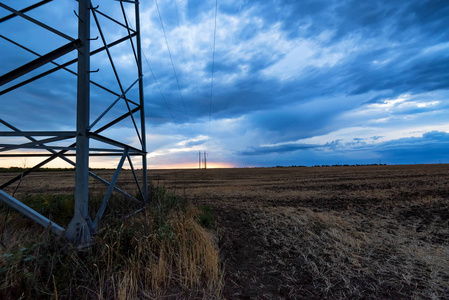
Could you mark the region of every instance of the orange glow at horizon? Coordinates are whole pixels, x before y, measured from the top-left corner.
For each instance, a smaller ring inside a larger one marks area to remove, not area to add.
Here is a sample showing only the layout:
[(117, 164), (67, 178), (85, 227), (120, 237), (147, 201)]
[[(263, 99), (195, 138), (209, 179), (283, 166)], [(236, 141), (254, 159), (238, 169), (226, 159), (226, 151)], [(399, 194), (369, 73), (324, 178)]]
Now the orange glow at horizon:
[[(18, 167), (22, 167), (28, 168), (33, 166), (41, 162), (45, 158), (22, 158), (16, 158), (12, 159), (0, 159), (0, 168)], [(198, 162), (190, 162), (167, 164), (153, 164), (149, 160), (147, 169), (198, 169)], [(102, 160), (97, 158), (92, 159), (90, 163), (90, 168), (116, 168), (117, 163), (114, 159)], [(220, 168), (235, 168), (239, 166), (237, 166), (230, 163), (224, 162), (207, 162), (207, 169)], [(42, 167), (47, 168), (73, 168), (73, 166), (63, 161), (59, 160), (56, 160)], [(140, 164), (136, 164), (135, 167), (139, 168)], [(125, 169), (129, 166), (125, 165), (124, 167)]]
[[(196, 163), (189, 162), (185, 163), (177, 163), (166, 165), (168, 164), (154, 165), (150, 164), (148, 165), (148, 169), (197, 169), (199, 168), (198, 163)], [(235, 168), (236, 166), (230, 163), (220, 162), (209, 162), (207, 163), (207, 167), (208, 169), (219, 168)]]

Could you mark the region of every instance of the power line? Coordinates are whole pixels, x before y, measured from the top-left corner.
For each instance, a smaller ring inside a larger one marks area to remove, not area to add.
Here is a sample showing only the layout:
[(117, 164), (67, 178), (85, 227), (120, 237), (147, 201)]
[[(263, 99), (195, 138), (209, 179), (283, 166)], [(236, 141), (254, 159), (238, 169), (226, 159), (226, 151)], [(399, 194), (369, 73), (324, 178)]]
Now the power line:
[[(143, 49), (141, 49), (141, 53), (142, 53), (147, 64), (149, 68), (153, 78), (163, 99), (175, 125), (176, 125), (178, 132), (182, 137), (182, 135), (178, 124), (176, 121), (172, 112), (169, 104), (166, 99), (158, 82), (149, 62)], [(126, 15), (125, 16), (125, 22), (126, 20), (129, 24), (130, 22)]]
[[(180, 38), (181, 42), (181, 50), (183, 58), (183, 61), (185, 65), (187, 65), (186, 60), (184, 48), (184, 41), (182, 33)], [(178, 26), (181, 30), (180, 18), (179, 17), (179, 12), (177, 2), (176, 0), (173, 2), (175, 3), (176, 13), (178, 25)], [(190, 87), (190, 82), (187, 76), (187, 82)]]
[(160, 12), (157, 0), (154, 0), (156, 5), (163, 32), (168, 51), (172, 66), (174, 74), (176, 79), (177, 85), (180, 95), (183, 106), (187, 121), (189, 125), (191, 136), (193, 136), (193, 134), (189, 118), (185, 104), (184, 98), (181, 89), (179, 82), (178, 76), (176, 71), (174, 63), (170, 49), (168, 41)]
[(216, 36), (217, 19), (218, 9), (218, 0), (216, 0), (215, 13), (214, 35), (213, 44), (213, 48), (212, 65), (211, 84), (210, 100), (209, 111), (209, 130), (208, 134), (207, 149), (209, 146), (210, 135), (211, 125), (212, 103), (213, 96), (214, 78), (214, 74), (215, 56)]
[(179, 126), (175, 119), (170, 107), (170, 106), (167, 101), (156, 78), (154, 73), (151, 67), (143, 50), (142, 51), (143, 55), (148, 66), (151, 72), (153, 78), (158, 88), (161, 95), (171, 116), (173, 121), (177, 128), (179, 134), (182, 136)]
[[(187, 67), (187, 62), (184, 47), (184, 39), (183, 34), (181, 34), (180, 39), (181, 50), (182, 54), (183, 60), (184, 65)], [(176, 11), (176, 15), (178, 24), (178, 29), (179, 27), (181, 32), (181, 30), (180, 13), (178, 8), (177, 1), (177, 0), (174, 1)], [(190, 89), (191, 87), (191, 83), (189, 77), (186, 73), (186, 71), (184, 71), (184, 76), (190, 91), (191, 96), (193, 95), (193, 91)], [(197, 98), (198, 96), (198, 81), (196, 78), (197, 92)], [(194, 64), (196, 60), (195, 58), (194, 62)], [(191, 21), (190, 24), (191, 26)], [(193, 137), (193, 132), (192, 135)]]
[[(196, 83), (196, 87), (197, 97), (199, 97), (199, 89), (198, 78), (197, 71), (196, 58), (195, 51), (192, 51), (194, 60), (194, 74)], [(190, 0), (188, 0), (187, 5), (188, 5), (189, 21), (190, 26), (192, 26), (191, 10), (190, 5)], [(191, 35), (191, 30), (190, 33)]]

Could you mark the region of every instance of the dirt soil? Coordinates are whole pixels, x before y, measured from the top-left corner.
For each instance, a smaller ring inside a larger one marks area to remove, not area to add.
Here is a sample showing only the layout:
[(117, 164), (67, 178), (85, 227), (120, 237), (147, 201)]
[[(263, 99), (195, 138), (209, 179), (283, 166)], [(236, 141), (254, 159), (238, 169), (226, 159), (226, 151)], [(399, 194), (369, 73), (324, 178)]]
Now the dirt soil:
[[(225, 284), (223, 298), (229, 299), (449, 299), (449, 165), (436, 165), (329, 167), (313, 167), (186, 170), (149, 170), (149, 178), (155, 186), (163, 186), (190, 199), (194, 204), (211, 206), (216, 216), (221, 256), (225, 270)], [(42, 192), (73, 193), (73, 176), (68, 172), (35, 173), (21, 183), (16, 195), (20, 198), (20, 190), (36, 193)], [(132, 182), (131, 172), (124, 172), (120, 177), (118, 185), (126, 190)], [(104, 170), (98, 174), (108, 180), (112, 175), (112, 171)], [(93, 183), (93, 189), (105, 189), (99, 183)], [(0, 182), (4, 182), (8, 174), (0, 174)]]
[(217, 215), (221, 249), (226, 271), (225, 299), (326, 299), (370, 298), (374, 299), (449, 298), (449, 165), (412, 165), (407, 166), (372, 166), (350, 167), (224, 169), (194, 170), (159, 170), (150, 172), (150, 177), (155, 185), (163, 185), (201, 205), (211, 206)]

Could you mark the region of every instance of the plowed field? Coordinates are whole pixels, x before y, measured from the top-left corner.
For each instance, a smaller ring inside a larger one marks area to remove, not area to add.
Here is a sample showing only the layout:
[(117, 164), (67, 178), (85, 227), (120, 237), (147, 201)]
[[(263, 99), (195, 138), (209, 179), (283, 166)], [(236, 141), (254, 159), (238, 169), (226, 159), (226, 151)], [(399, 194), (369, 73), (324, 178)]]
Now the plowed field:
[[(149, 175), (153, 184), (165, 187), (190, 199), (194, 204), (211, 206), (217, 218), (218, 235), (225, 272), (224, 298), (229, 299), (355, 299), (449, 299), (449, 165), (412, 165), (402, 166), (318, 167), (185, 170), (150, 170)], [(22, 182), (17, 195), (24, 191), (31, 193), (47, 192), (73, 193), (73, 172), (44, 172), (34, 174)], [(133, 180), (130, 172), (124, 172), (120, 178), (119, 187), (125, 188)], [(112, 171), (101, 171), (99, 175), (107, 178), (112, 176)], [(98, 183), (93, 189), (105, 189)], [(0, 174), (3, 178), (9, 174)]]
[(221, 249), (226, 271), (225, 298), (230, 299), (340, 299), (356, 298), (371, 299), (449, 298), (449, 165), (412, 165), (408, 166), (374, 166), (352, 167), (231, 169), (203, 170), (167, 170), (151, 171), (150, 176), (154, 184), (163, 185), (201, 205), (211, 206), (217, 215)]

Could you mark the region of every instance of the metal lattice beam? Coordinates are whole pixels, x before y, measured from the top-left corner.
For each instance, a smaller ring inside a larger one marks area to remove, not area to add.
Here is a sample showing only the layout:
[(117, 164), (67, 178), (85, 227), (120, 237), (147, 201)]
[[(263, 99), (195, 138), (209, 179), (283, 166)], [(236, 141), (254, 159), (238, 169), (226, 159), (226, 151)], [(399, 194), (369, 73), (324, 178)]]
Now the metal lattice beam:
[[(50, 227), (54, 233), (63, 236), (78, 245), (89, 243), (93, 234), (97, 231), (112, 193), (117, 192), (132, 200), (140, 201), (115, 185), (126, 160), (130, 167), (139, 193), (145, 202), (148, 200), (144, 99), (139, 12), (139, 2), (133, 1), (117, 0), (117, 10), (121, 11), (124, 20), (117, 20), (93, 6), (91, 0), (78, 0), (78, 30), (77, 37), (71, 37), (55, 27), (50, 26), (26, 14), (39, 7), (46, 8), (45, 4), (59, 5), (57, 1), (43, 0), (19, 10), (0, 2), (0, 7), (11, 13), (0, 19), (0, 24), (17, 17), (21, 20), (45, 29), (49, 32), (70, 41), (70, 42), (43, 55), (27, 46), (1, 35), (1, 39), (37, 56), (37, 58), (15, 69), (0, 75), (0, 86), (10, 84), (0, 92), (0, 97), (18, 89), (23, 88), (60, 70), (64, 70), (77, 76), (76, 130), (70, 131), (36, 130), (22, 131), (4, 120), (0, 111), (0, 123), (12, 131), (0, 131), (0, 147), (0, 157), (43, 157), (44, 160), (17, 176), (4, 183), (0, 183), (0, 200), (6, 203), (45, 227)], [(63, 228), (2, 190), (58, 158), (75, 167), (75, 207), (73, 217), (67, 228)], [(137, 76), (125, 90), (116, 67), (110, 48), (128, 41), (134, 58)], [(100, 53), (106, 54), (118, 86), (118, 92), (105, 84), (91, 80), (90, 76), (91, 72), (90, 67), (91, 57)], [(90, 157), (96, 156), (110, 157), (115, 156), (121, 157), (113, 177), (109, 182), (90, 171), (89, 166)], [(138, 148), (119, 140), (111, 139), (99, 133), (114, 127), (117, 123), (129, 121), (139, 143)], [(93, 222), (89, 216), (89, 176), (108, 187), (99, 210)], [(90, 119), (91, 101), (90, 85), (96, 86), (114, 97), (92, 122)], [(126, 30), (127, 35), (108, 43), (97, 14), (113, 24)], [(101, 36), (102, 46), (92, 51), (90, 47), (90, 25), (93, 19)], [(127, 109), (117, 117), (108, 119), (105, 125), (94, 131), (91, 130), (109, 115), (112, 110), (121, 99)], [(49, 63), (56, 66), (17, 83), (12, 82)], [(135, 20), (134, 29), (129, 22), (124, 5), (134, 5)], [(75, 51), (79, 54), (77, 58), (61, 63), (55, 63), (55, 60)], [(141, 157), (142, 173), (142, 182), (138, 177), (133, 161), (137, 157)], [(139, 101), (132, 101), (127, 95), (132, 88), (138, 91)], [(75, 138), (76, 142), (69, 145), (54, 145), (55, 142), (60, 142)], [(16, 152), (26, 149), (38, 150), (45, 153)], [(91, 138), (104, 146), (90, 147)], [(77, 73), (66, 67), (77, 63)], [(134, 116), (139, 112), (140, 126)], [(20, 31), (15, 31), (11, 35), (20, 35)], [(76, 160), (72, 161), (69, 156), (75, 156)], [(14, 142), (17, 138), (21, 139), (20, 143)], [(23, 138), (27, 138), (30, 142), (23, 142)], [(1, 142), (4, 138), (7, 142)]]
[(36, 59), (4, 75), (0, 76), (0, 86), (5, 84), (36, 69), (74, 50), (82, 47), (82, 43), (80, 40), (76, 40), (71, 42)]

